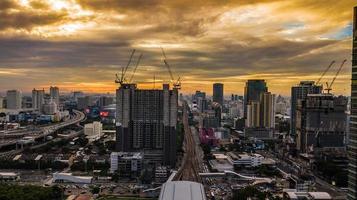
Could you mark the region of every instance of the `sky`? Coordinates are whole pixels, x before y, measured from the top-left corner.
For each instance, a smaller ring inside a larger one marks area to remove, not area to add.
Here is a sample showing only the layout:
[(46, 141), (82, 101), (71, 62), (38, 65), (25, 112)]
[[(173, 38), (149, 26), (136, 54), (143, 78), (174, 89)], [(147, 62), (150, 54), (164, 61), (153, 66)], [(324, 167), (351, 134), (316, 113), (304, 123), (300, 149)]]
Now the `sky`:
[(182, 78), (182, 93), (190, 93), (199, 90), (211, 93), (213, 82), (224, 82), (225, 94), (235, 93), (242, 94), (247, 79), (265, 79), (271, 92), (284, 95), (290, 95), (290, 88), (302, 80), (317, 80), (332, 60), (337, 62), (322, 80), (322, 83), (330, 82), (342, 61), (348, 59), (333, 87), (333, 93), (346, 95), (350, 94), (352, 16), (353, 7), (357, 5), (356, 0), (193, 0), (5, 0), (0, 0), (0, 93), (9, 89), (19, 89), (26, 93), (34, 88), (47, 88), (51, 85), (59, 86), (62, 91), (80, 90), (90, 93), (114, 93), (118, 86), (114, 82), (116, 73), (120, 74), (122, 68), (126, 66), (132, 50), (136, 49), (133, 59), (133, 64), (129, 66), (126, 78), (130, 79), (139, 55), (143, 55), (133, 79), (141, 88), (154, 88), (153, 80), (155, 76), (156, 87), (163, 82), (170, 82), (170, 76), (163, 62), (161, 47), (165, 50), (167, 60), (172, 69), (174, 79)]

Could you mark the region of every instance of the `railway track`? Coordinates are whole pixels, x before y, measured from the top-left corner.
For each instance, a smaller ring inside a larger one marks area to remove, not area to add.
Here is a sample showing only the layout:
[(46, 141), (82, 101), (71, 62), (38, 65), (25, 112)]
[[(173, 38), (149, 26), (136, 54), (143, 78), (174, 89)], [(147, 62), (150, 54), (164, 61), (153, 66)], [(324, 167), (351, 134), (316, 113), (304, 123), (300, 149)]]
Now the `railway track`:
[(184, 103), (183, 115), (184, 133), (185, 131), (184, 146), (185, 154), (181, 166), (173, 180), (176, 181), (180, 181), (178, 180), (197, 182), (202, 182), (201, 178), (199, 175), (199, 162), (198, 162), (194, 139), (188, 122), (188, 107), (187, 103)]

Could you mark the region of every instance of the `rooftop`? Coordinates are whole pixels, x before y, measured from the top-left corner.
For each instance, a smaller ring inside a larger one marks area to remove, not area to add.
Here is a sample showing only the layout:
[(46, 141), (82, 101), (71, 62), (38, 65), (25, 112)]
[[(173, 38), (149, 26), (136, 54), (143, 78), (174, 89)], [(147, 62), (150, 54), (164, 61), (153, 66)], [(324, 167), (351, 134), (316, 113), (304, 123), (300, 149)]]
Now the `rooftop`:
[(162, 187), (159, 200), (206, 200), (204, 188), (202, 184), (194, 182), (184, 181), (174, 181), (172, 182), (166, 182)]

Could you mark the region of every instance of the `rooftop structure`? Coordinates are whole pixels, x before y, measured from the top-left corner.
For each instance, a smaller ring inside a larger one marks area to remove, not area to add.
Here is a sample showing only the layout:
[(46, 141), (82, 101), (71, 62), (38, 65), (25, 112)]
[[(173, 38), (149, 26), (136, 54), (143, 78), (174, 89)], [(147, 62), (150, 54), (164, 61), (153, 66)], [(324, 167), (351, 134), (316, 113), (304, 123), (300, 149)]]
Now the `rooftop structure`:
[(166, 182), (162, 187), (160, 195), (159, 200), (206, 200), (204, 188), (202, 184), (194, 182), (184, 181), (175, 181), (171, 182)]

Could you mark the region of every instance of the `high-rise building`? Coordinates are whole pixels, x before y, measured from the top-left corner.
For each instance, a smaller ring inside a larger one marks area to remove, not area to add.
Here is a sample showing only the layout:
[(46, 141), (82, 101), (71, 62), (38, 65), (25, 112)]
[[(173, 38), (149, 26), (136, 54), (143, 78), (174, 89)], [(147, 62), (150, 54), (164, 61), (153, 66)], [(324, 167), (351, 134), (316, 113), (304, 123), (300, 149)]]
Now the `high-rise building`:
[(4, 108), (3, 107), (3, 97), (0, 97), (0, 109)]
[(297, 144), (297, 148), (299, 152), (306, 153), (316, 152), (319, 149), (328, 148), (345, 149), (346, 145), (345, 142), (346, 132), (347, 116), (346, 112), (347, 108), (347, 98), (343, 96), (334, 97), (332, 94), (309, 94), (305, 100), (299, 100), (298, 103), (296, 116), (297, 116), (296, 122)]
[(318, 94), (322, 93), (322, 86), (320, 85), (316, 85), (314, 81), (302, 81), (297, 85), (292, 87), (291, 90), (291, 105), (290, 128), (290, 132), (292, 135), (296, 135), (296, 116), (297, 104), (299, 100), (304, 100), (306, 99), (308, 94)]
[(275, 95), (274, 95), (269, 92), (264, 92), (266, 93), (261, 93), (260, 99), (261, 107), (261, 126), (267, 128), (274, 129), (275, 127)]
[(349, 164), (348, 171), (349, 169), (348, 182), (348, 189), (347, 196), (348, 200), (353, 200), (357, 199), (357, 142), (357, 7), (354, 8), (353, 29), (353, 39), (352, 62), (352, 80), (351, 103), (351, 114), (350, 125), (349, 148)]
[(58, 112), (58, 108), (56, 103), (55, 103), (51, 98), (49, 102), (45, 102), (45, 104), (43, 104), (42, 108), (43, 114), (49, 115), (53, 115), (57, 113)]
[(138, 89), (135, 84), (122, 84), (121, 86), (116, 92), (117, 116), (116, 114), (117, 137), (117, 151), (130, 152), (140, 151), (145, 153), (144, 154), (145, 159), (153, 163), (174, 166), (176, 161), (176, 130), (177, 118), (178, 96), (178, 92), (176, 89), (170, 90), (169, 85), (164, 83), (162, 90), (155, 89), (151, 90)]
[(252, 101), (260, 101), (260, 94), (268, 91), (265, 80), (248, 80), (246, 83), (244, 97), (244, 118), (247, 118), (247, 108), (248, 104)]
[(34, 89), (32, 91), (32, 108), (35, 109), (40, 110), (38, 111), (42, 112), (42, 108), (45, 102), (44, 101), (44, 97), (45, 93), (43, 89), (42, 90), (38, 90)]
[(21, 109), (22, 107), (22, 93), (20, 91), (16, 90), (8, 90), (7, 92), (6, 99), (7, 105), (7, 109)]
[(51, 86), (50, 89), (50, 97), (56, 104), (58, 106), (60, 102), (59, 96), (60, 96), (59, 92), (59, 88), (57, 87), (55, 87)]
[(260, 116), (261, 118), (260, 111), (260, 107), (261, 109), (260, 102), (258, 101), (250, 101), (249, 105), (247, 105), (247, 109), (246, 126), (248, 128), (253, 128), (260, 127), (260, 120), (261, 122)]
[(214, 83), (213, 86), (213, 102), (217, 102), (218, 103), (222, 106), (223, 106), (224, 100), (224, 85), (221, 83)]
[(83, 110), (94, 105), (95, 103), (92, 96), (86, 96), (84, 97), (78, 97), (77, 100), (77, 109), (82, 110)]

